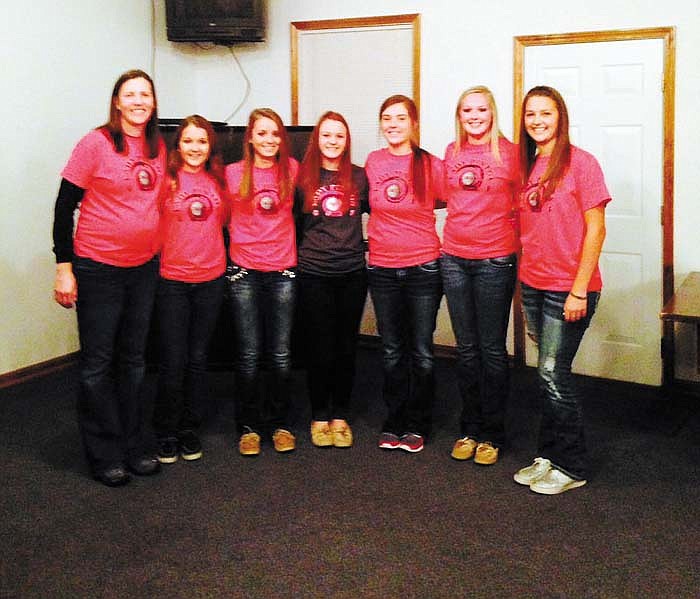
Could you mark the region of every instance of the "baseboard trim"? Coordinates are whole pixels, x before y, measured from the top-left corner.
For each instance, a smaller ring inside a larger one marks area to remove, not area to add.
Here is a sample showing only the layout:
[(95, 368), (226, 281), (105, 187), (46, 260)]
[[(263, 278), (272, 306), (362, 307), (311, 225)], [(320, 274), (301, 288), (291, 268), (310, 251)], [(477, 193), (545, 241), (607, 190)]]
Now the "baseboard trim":
[(67, 368), (77, 363), (79, 352), (74, 352), (69, 354), (55, 358), (23, 368), (4, 374), (0, 375), (0, 389), (5, 388), (53, 373)]

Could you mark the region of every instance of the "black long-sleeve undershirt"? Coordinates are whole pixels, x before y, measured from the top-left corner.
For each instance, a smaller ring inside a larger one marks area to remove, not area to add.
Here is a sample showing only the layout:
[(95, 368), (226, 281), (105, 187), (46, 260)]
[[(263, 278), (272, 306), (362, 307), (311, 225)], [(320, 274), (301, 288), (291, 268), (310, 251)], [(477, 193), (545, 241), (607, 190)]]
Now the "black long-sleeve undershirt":
[(74, 214), (76, 209), (84, 196), (85, 190), (72, 183), (64, 178), (61, 182), (55, 205), (54, 213), (53, 236), (53, 251), (56, 257), (56, 263), (72, 262), (73, 257), (73, 240)]

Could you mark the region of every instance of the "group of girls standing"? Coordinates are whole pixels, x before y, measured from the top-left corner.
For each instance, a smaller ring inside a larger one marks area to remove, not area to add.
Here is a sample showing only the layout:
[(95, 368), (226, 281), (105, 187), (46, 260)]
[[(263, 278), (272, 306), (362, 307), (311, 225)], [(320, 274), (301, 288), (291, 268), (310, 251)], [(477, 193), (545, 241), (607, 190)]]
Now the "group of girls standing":
[[(350, 407), (359, 325), (369, 287), (381, 339), (386, 417), (377, 443), (381, 449), (419, 452), (429, 434), (435, 392), (433, 334), (443, 289), (457, 343), (457, 381), (462, 400), (461, 433), (452, 450), (452, 458), (494, 465), (506, 440), (504, 418), (510, 390), (505, 340), (518, 263), (528, 330), (541, 349), (538, 369), (545, 398), (537, 459), (514, 477), (535, 492), (553, 494), (586, 484), (586, 457), (580, 399), (570, 365), (594, 311), (601, 285), (597, 263), (605, 233), (604, 208), (610, 197), (595, 158), (569, 143), (567, 107), (555, 89), (534, 87), (523, 101), (519, 149), (500, 134), (494, 97), (486, 87), (469, 88), (459, 98), (455, 113), (456, 136), (441, 160), (418, 146), (418, 112), (413, 100), (400, 94), (384, 100), (378, 118), (387, 146), (369, 154), (364, 169), (351, 164), (351, 133), (343, 115), (326, 111), (316, 124), (301, 165), (291, 155), (282, 119), (271, 109), (255, 109), (248, 118), (241, 161), (223, 167), (212, 125), (196, 114), (180, 123), (169, 158), (157, 132), (157, 107), (152, 80), (143, 71), (128, 71), (114, 85), (108, 123), (82, 138), (65, 167), (56, 205), (54, 239), (57, 260), (56, 301), (65, 306), (77, 305), (81, 352), (78, 416), (85, 452), (95, 478), (108, 486), (126, 484), (131, 474), (154, 474), (161, 464), (202, 457), (197, 404), (205, 396), (207, 349), (223, 299), (227, 296), (235, 331), (236, 419), (240, 454), (259, 455), (263, 436), (270, 435), (276, 452), (291, 452), (296, 444), (290, 394), (292, 328), (297, 314), (302, 326), (302, 358), (311, 406), (310, 440), (317, 447), (351, 447)], [(152, 422), (159, 442), (157, 456), (148, 453), (142, 429), (141, 391), (149, 316), (155, 299), (160, 333), (159, 385)], [(447, 206), (443, 243), (436, 234), (434, 209)], [(369, 253), (366, 263), (361, 214), (368, 212)], [(81, 205), (74, 239), (72, 233), (73, 211)], [(230, 238), (226, 257), (223, 229)]]

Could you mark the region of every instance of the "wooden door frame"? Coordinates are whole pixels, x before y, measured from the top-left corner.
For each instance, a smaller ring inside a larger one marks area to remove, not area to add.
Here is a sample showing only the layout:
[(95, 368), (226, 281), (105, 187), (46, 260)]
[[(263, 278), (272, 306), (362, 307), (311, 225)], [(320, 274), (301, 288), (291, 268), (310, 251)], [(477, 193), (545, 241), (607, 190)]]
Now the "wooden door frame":
[(291, 48), (291, 113), (293, 125), (298, 125), (299, 59), (299, 31), (307, 31), (352, 28), (377, 28), (377, 27), (408, 24), (412, 26), (413, 40), (412, 58), (413, 80), (412, 94), (416, 107), (420, 112), (420, 14), (404, 14), (375, 17), (366, 17), (339, 19), (290, 22)]
[[(526, 47), (563, 44), (610, 42), (636, 40), (663, 39), (663, 149), (662, 153), (663, 169), (663, 203), (661, 212), (662, 236), (662, 305), (668, 301), (674, 292), (674, 178), (675, 74), (675, 27), (658, 27), (656, 28), (578, 32), (557, 34), (518, 36), (514, 37), (513, 95), (514, 99), (514, 142), (519, 143), (521, 106), (524, 95), (524, 52)], [(514, 303), (514, 352), (516, 365), (525, 365), (525, 327), (520, 304), (519, 290)], [(664, 323), (663, 337), (668, 337), (668, 326), (674, 326)], [(662, 352), (662, 364), (665, 373), (668, 367)]]

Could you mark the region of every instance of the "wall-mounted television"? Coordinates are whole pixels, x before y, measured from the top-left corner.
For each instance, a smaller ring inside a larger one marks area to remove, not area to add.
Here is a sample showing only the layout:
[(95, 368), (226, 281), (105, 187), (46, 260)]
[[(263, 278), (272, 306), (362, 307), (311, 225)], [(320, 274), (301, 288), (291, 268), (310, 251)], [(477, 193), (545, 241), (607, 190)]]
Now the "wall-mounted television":
[(265, 33), (265, 0), (166, 0), (166, 23), (168, 40), (178, 42), (211, 42), (224, 45), (229, 45), (242, 42), (255, 42), (264, 41)]

